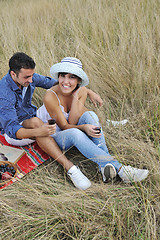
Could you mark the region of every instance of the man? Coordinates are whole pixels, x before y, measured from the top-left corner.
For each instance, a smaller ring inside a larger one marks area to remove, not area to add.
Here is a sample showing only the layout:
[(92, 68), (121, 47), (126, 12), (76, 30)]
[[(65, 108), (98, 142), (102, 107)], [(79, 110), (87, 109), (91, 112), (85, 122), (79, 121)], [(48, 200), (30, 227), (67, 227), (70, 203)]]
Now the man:
[[(36, 140), (41, 149), (53, 158), (63, 166), (66, 170), (72, 181), (77, 188), (84, 190), (88, 188), (91, 184), (88, 178), (70, 161), (63, 154), (54, 140), (50, 135), (54, 134), (56, 129), (55, 125), (44, 124), (42, 120), (37, 117), (37, 109), (32, 103), (32, 98), (35, 87), (41, 87), (47, 89), (53, 86), (57, 82), (54, 79), (40, 75), (35, 73), (35, 64), (34, 60), (23, 52), (17, 52), (10, 58), (9, 63), (9, 72), (4, 76), (0, 82), (0, 125), (1, 131), (4, 135), (7, 142), (13, 145), (20, 146), (26, 145), (31, 143)], [(95, 106), (97, 100), (100, 105), (102, 105), (102, 101), (100, 97), (95, 93), (88, 89), (88, 94)]]

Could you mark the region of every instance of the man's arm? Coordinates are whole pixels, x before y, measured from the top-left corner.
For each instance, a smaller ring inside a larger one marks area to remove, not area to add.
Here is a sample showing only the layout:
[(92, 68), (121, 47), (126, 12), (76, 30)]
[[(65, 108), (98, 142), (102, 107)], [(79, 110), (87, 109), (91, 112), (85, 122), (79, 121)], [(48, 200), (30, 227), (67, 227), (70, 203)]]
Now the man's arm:
[(14, 108), (15, 102), (14, 95), (12, 95), (9, 97), (13, 100), (11, 102), (9, 98), (9, 100), (4, 98), (0, 97), (0, 120), (2, 129), (2, 133), (6, 133), (9, 137), (16, 139), (16, 132), (22, 127), (19, 123), (18, 118), (15, 107)]
[(44, 88), (47, 89), (51, 88), (51, 87), (57, 83), (57, 80), (54, 79), (50, 77), (41, 75), (36, 73), (34, 73), (33, 78), (34, 83), (35, 81), (35, 86), (38, 87)]
[(41, 120), (36, 117), (33, 118), (25, 120), (24, 121), (22, 125), (23, 127), (19, 129), (16, 133), (16, 137), (19, 139), (23, 139), (27, 138), (34, 139), (38, 137), (47, 137), (55, 133), (56, 127), (55, 123), (54, 125), (44, 124)]
[(94, 92), (90, 89), (87, 89), (87, 93), (90, 99), (96, 108), (97, 106), (97, 104), (101, 107), (103, 103), (103, 101), (99, 95)]

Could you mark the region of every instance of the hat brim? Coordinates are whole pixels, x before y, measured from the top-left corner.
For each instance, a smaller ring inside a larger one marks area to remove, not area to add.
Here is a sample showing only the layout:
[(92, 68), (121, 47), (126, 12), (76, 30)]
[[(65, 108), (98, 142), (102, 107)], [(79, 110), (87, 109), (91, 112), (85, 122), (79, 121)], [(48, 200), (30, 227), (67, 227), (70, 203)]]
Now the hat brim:
[(85, 72), (81, 68), (73, 66), (73, 64), (67, 63), (56, 63), (58, 64), (54, 64), (50, 69), (50, 73), (51, 75), (54, 79), (58, 80), (58, 73), (62, 72), (66, 73), (70, 73), (75, 75), (79, 77), (82, 80), (80, 84), (81, 88), (83, 86), (87, 86), (89, 83), (89, 81), (88, 77)]

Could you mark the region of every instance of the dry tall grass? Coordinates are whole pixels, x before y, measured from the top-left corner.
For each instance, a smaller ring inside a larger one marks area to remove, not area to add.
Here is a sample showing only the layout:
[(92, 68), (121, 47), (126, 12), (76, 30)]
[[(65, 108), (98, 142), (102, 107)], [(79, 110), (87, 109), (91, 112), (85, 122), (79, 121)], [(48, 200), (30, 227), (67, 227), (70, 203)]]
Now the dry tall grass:
[[(160, 106), (159, 86), (160, 82), (159, 78), (160, 72), (160, 17), (159, 13), (160, 1), (144, 0), (56, 0), (0, 0), (0, 77), (8, 72), (8, 60), (15, 51), (23, 51), (34, 58), (36, 62), (36, 71), (41, 74), (48, 75), (50, 66), (66, 56), (75, 56), (81, 59), (85, 69), (90, 79), (89, 87), (99, 93), (104, 101), (104, 106), (97, 111), (88, 101), (88, 106), (99, 113), (103, 125), (107, 143), (111, 153), (115, 155), (119, 161), (138, 167), (146, 166), (150, 171), (148, 179), (144, 182), (130, 186), (120, 182), (103, 184), (95, 165), (73, 149), (66, 153), (69, 159), (79, 164), (83, 171), (92, 180), (92, 187), (85, 192), (75, 189), (66, 177), (62, 168), (52, 161), (41, 166), (18, 182), (0, 192), (1, 199), (0, 226), (0, 239), (10, 240), (35, 239), (131, 239), (143, 239), (151, 240), (160, 238), (160, 176), (159, 118)], [(117, 120), (125, 118), (129, 119), (129, 123), (124, 127), (106, 126), (106, 118)], [(34, 102), (37, 106), (41, 105), (44, 91), (36, 90), (34, 97)]]

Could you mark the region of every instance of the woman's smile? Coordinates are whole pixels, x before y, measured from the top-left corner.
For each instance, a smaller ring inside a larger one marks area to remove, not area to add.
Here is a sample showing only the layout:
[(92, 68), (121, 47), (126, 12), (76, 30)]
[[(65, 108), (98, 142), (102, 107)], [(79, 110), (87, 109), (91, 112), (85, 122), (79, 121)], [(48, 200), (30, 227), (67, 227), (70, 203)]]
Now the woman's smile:
[(62, 85), (64, 88), (69, 89), (70, 87), (70, 85), (66, 85), (62, 84)]
[(78, 77), (73, 74), (67, 73), (60, 73), (59, 76), (59, 86), (61, 90), (61, 91), (66, 93), (67, 90), (67, 93), (72, 93), (73, 89), (74, 91), (75, 89), (76, 88), (78, 83), (79, 83)]

